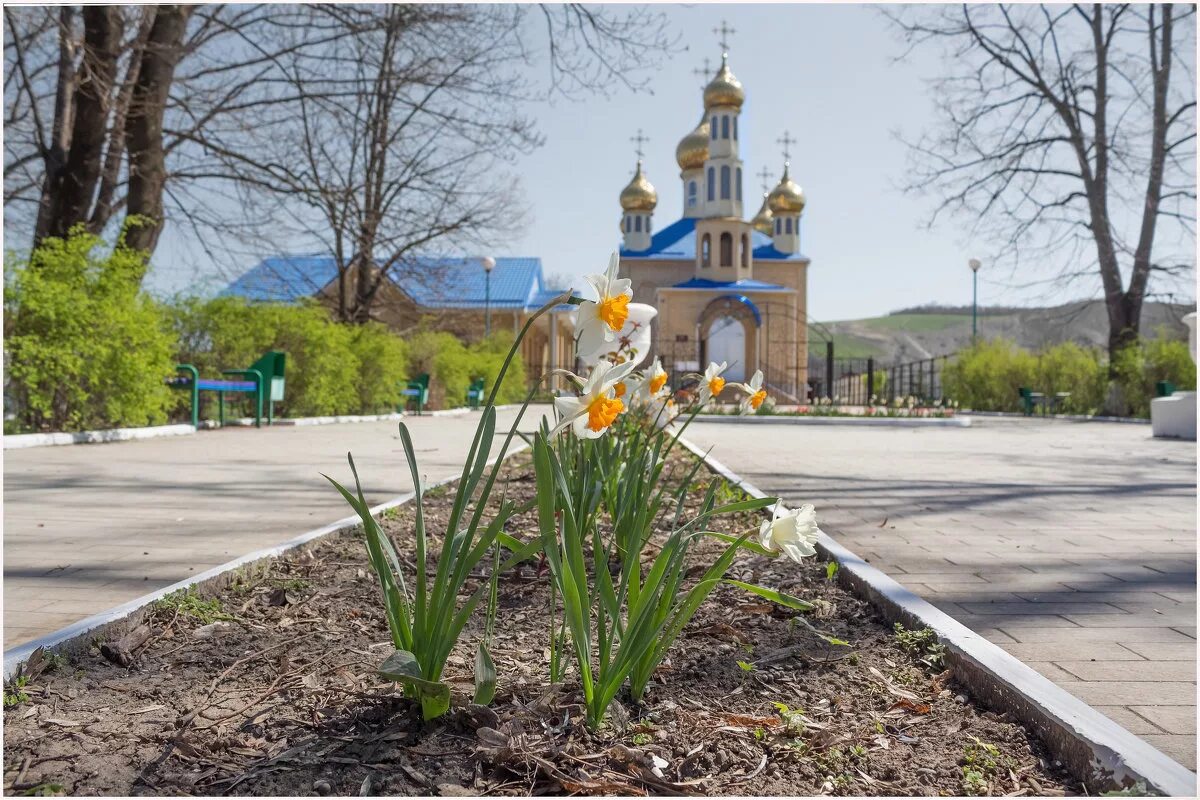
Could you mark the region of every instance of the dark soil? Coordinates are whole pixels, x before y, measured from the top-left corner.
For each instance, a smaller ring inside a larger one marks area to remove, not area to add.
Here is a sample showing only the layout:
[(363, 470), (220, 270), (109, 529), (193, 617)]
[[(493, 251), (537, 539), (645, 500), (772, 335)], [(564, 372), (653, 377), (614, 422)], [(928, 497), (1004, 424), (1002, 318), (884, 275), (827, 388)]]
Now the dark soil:
[[(369, 571), (360, 531), (329, 537), (234, 582), (208, 601), (164, 602), (147, 617), (151, 633), (128, 668), (115, 665), (96, 646), (71, 662), (54, 665), (19, 691), (6, 690), (4, 792), (90, 795), (635, 794), (786, 795), (1078, 795), (1079, 789), (1021, 726), (975, 705), (926, 651), (909, 652), (869, 606), (826, 578), (826, 564), (742, 556), (729, 576), (768, 585), (819, 603), (819, 612), (797, 615), (725, 586), (715, 591), (677, 642), (641, 708), (618, 699), (600, 731), (588, 731), (573, 672), (563, 686), (548, 686), (548, 577), (530, 562), (501, 577), (498, 626), (492, 650), (499, 675), (498, 695), (490, 708), (471, 706), (473, 654), (484, 620), (472, 621), (445, 673), (457, 693), (449, 715), (425, 724), (414, 704), (374, 671), (391, 650), (376, 579)], [(532, 496), (534, 479), (526, 456), (507, 465), (508, 498)], [(411, 508), (405, 505), (386, 516), (385, 527), (411, 560)], [(453, 495), (444, 488), (427, 497), (428, 528), (443, 526)], [(537, 529), (532, 513), (510, 523), (509, 532), (526, 539)], [(829, 645), (808, 626), (850, 642), (850, 647)], [(747, 514), (726, 529), (750, 528), (760, 518)], [(712, 550), (696, 549), (697, 563)]]

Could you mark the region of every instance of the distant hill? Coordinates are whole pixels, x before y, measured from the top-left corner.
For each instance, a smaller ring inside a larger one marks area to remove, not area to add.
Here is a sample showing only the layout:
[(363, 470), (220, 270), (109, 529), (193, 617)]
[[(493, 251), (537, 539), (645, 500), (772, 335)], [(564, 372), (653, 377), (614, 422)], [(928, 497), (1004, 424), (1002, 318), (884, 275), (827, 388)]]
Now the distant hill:
[[(905, 309), (880, 317), (832, 322), (809, 328), (810, 353), (824, 354), (827, 333), (832, 335), (836, 356), (863, 358), (872, 356), (882, 363), (902, 362), (952, 353), (968, 345), (971, 338), (971, 307), (946, 307), (929, 305)], [(990, 307), (979, 309), (978, 328), (980, 338), (1009, 338), (1029, 350), (1070, 340), (1085, 346), (1107, 347), (1108, 324), (1103, 301), (1085, 301), (1047, 308)], [(1196, 306), (1148, 302), (1143, 309), (1142, 328), (1144, 335), (1155, 336), (1161, 326), (1171, 338), (1186, 338), (1187, 329), (1179, 320)]]

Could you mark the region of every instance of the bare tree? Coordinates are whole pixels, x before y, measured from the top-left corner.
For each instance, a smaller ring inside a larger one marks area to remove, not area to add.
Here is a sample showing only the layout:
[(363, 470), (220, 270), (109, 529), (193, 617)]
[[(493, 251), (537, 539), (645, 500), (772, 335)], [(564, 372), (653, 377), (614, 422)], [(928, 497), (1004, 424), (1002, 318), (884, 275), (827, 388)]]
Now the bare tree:
[(975, 231), (995, 238), (1002, 258), (1015, 268), (1036, 262), (1040, 282), (1060, 286), (1098, 276), (1108, 313), (1110, 357), (1137, 337), (1152, 274), (1178, 278), (1194, 274), (1195, 167), (1195, 7), (1189, 6), (1096, 5), (1058, 6), (928, 6), (887, 13), (911, 48), (941, 45), (946, 72), (931, 82), (938, 116), (936, 127), (909, 145), (912, 158), (908, 189), (936, 194), (940, 199), (933, 220), (947, 212), (964, 214), (975, 220)]
[[(648, 57), (632, 43), (659, 42), (654, 58), (670, 49), (661, 25), (642, 26), (644, 11), (617, 19), (607, 12), (561, 7), (540, 10), (551, 47), (548, 87), (531, 79), (530, 11), (516, 6), (449, 5), (311, 6), (302, 29), (330, 33), (322, 47), (287, 50), (293, 30), (280, 29), (268, 48), (286, 54), (275, 59), (264, 90), (292, 98), (288, 103), (261, 104), (244, 130), (167, 131), (169, 135), (189, 136), (207, 157), (176, 172), (177, 177), (220, 177), (239, 206), (254, 208), (257, 224), (246, 233), (293, 252), (304, 246), (331, 255), (337, 269), (336, 308), (341, 319), (360, 322), (380, 315), (392, 278), (438, 284), (439, 276), (425, 256), (493, 249), (516, 232), (524, 217), (512, 160), (537, 148), (542, 140), (527, 107), (550, 93), (570, 95), (619, 86)], [(219, 209), (194, 203), (190, 216), (200, 229), (227, 229)], [(569, 59), (557, 49), (571, 43)]]

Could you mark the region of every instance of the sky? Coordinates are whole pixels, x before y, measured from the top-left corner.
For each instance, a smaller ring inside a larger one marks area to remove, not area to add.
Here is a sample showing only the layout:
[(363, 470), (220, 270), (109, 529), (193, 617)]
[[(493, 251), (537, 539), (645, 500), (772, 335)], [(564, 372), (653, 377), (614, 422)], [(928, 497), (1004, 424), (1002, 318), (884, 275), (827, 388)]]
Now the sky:
[[(863, 318), (923, 303), (970, 304), (972, 287), (968, 259), (985, 256), (983, 244), (963, 239), (960, 225), (926, 226), (933, 200), (903, 194), (906, 149), (895, 134), (914, 137), (924, 129), (934, 108), (924, 79), (937, 73), (941, 64), (936, 51), (922, 51), (898, 64), (902, 45), (876, 7), (849, 5), (700, 5), (662, 7), (687, 50), (671, 57), (649, 81), (650, 92), (619, 91), (582, 102), (559, 101), (536, 106), (546, 145), (511, 165), (519, 173), (530, 213), (527, 228), (497, 255), (540, 256), (547, 273), (568, 277), (601, 271), (618, 243), (619, 193), (632, 175), (636, 159), (632, 138), (640, 128), (646, 134), (645, 172), (659, 193), (654, 229), (662, 229), (680, 217), (682, 194), (674, 152), (677, 142), (699, 121), (703, 80), (692, 72), (708, 57), (715, 72), (721, 50), (714, 29), (724, 21), (736, 30), (729, 38), (730, 67), (745, 87), (747, 97), (740, 122), (748, 218), (756, 212), (761, 191), (757, 174), (765, 165), (777, 182), (784, 160), (777, 141), (786, 129), (793, 138), (790, 172), (809, 200), (803, 216), (802, 249), (809, 258), (809, 316), (818, 321)], [(1067, 294), (1011, 287), (1012, 275), (989, 273), (986, 261), (979, 274), (979, 304), (1046, 305), (1091, 295), (1077, 286)], [(168, 235), (155, 257), (154, 279), (161, 290), (181, 289), (173, 236)]]

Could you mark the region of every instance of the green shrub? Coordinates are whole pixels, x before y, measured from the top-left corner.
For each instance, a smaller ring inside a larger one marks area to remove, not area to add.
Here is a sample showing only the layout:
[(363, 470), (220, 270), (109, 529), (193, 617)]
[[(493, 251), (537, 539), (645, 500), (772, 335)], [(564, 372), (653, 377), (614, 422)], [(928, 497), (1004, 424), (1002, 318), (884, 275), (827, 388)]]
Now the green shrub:
[(397, 384), (406, 373), (405, 343), (376, 322), (361, 327), (336, 323), (327, 310), (314, 301), (295, 305), (247, 303), (243, 298), (221, 297), (206, 301), (190, 299), (177, 302), (174, 307), (175, 325), (179, 339), (179, 362), (193, 363), (204, 377), (218, 377), (223, 369), (246, 368), (267, 350), (280, 350), (287, 354), (285, 399), (275, 407), (277, 415), (293, 417), (370, 413), (394, 409), (399, 399)]
[(998, 340), (980, 341), (960, 352), (946, 367), (943, 376), (944, 395), (959, 401), (961, 407), (979, 410), (1020, 411), (1019, 387), (1033, 385), (1037, 372), (1037, 359), (1030, 353), (1018, 347), (1012, 341)]
[(1051, 347), (1037, 354), (1037, 367), (1032, 388), (1049, 396), (1062, 392), (1069, 392), (1070, 396), (1060, 405), (1059, 410), (1064, 413), (1092, 414), (1098, 411), (1103, 403), (1107, 386), (1107, 368), (1100, 351), (1082, 347), (1070, 341)]
[[(409, 338), (409, 366), (410, 378), (425, 372), (431, 375), (430, 398), (431, 405), (446, 408), (464, 405), (471, 380), (478, 377), (484, 377), (486, 389), (490, 391), (512, 343), (512, 334), (496, 333), (489, 339), (468, 345), (452, 334), (445, 332), (421, 331)], [(526, 390), (524, 365), (519, 353), (513, 359), (496, 398), (497, 404), (523, 401)]]
[(151, 425), (165, 423), (173, 398), (164, 380), (173, 374), (172, 337), (163, 310), (139, 289), (145, 266), (145, 255), (118, 245), (105, 253), (103, 240), (78, 228), (66, 239), (48, 238), (25, 261), (10, 254), (6, 259), (5, 300), (7, 377), (18, 420), (29, 428), (70, 431), (110, 427)]
[(1156, 396), (1156, 382), (1169, 381), (1179, 390), (1194, 390), (1196, 385), (1196, 366), (1190, 357), (1187, 342), (1169, 339), (1161, 328), (1156, 339), (1141, 339), (1120, 351), (1114, 363), (1114, 379), (1118, 384), (1131, 416), (1148, 417), (1151, 400)]

